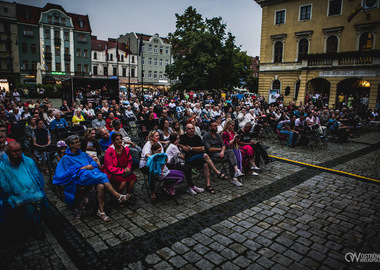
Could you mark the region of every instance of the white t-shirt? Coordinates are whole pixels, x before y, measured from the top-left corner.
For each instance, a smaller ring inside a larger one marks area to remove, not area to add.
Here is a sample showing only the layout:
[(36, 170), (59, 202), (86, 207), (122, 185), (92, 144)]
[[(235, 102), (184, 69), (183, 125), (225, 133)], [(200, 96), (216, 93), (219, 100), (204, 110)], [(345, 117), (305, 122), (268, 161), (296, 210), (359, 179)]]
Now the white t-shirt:
[[(150, 141), (147, 141), (144, 146), (142, 150), (140, 161), (139, 168), (144, 168), (142, 167), (146, 166), (148, 158), (145, 156), (148, 154), (152, 154), (151, 147), (152, 145)], [(162, 143), (158, 143), (161, 145), (161, 153), (163, 153), (163, 148), (161, 144)]]
[(166, 151), (166, 153), (168, 156), (168, 162), (170, 162), (173, 156), (180, 154), (180, 152), (178, 148), (179, 147), (175, 145), (171, 143), (170, 143)]

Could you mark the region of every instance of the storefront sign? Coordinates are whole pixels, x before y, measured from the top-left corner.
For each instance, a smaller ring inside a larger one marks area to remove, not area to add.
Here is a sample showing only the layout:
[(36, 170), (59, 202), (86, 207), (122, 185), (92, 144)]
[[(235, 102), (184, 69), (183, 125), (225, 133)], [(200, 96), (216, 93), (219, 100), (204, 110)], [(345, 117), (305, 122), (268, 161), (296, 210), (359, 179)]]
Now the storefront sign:
[(52, 75), (66, 75), (65, 72), (51, 72)]
[(336, 70), (332, 71), (320, 71), (319, 73), (319, 77), (373, 77), (380, 76), (380, 70), (357, 70), (347, 71), (339, 70)]

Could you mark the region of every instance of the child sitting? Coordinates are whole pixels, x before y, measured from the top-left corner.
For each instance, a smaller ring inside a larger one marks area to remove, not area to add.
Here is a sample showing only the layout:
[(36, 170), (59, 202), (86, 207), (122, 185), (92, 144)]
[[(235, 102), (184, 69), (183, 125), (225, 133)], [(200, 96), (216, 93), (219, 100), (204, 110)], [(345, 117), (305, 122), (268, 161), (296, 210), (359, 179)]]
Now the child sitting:
[(57, 149), (58, 147), (57, 151), (54, 156), (56, 163), (57, 163), (57, 165), (60, 160), (65, 154), (67, 147), (67, 143), (66, 145), (65, 141), (62, 140), (57, 142)]
[(148, 167), (151, 175), (154, 175), (151, 178), (150, 188), (153, 190), (151, 199), (154, 200), (156, 199), (154, 191), (155, 182), (156, 176), (159, 180), (164, 182), (164, 188), (163, 188), (165, 192), (172, 196), (175, 195), (175, 191), (174, 186), (184, 180), (185, 176), (183, 172), (178, 170), (169, 170), (166, 165), (168, 158), (166, 153), (162, 153), (162, 146), (158, 143), (154, 143), (151, 147), (152, 155), (148, 157), (147, 167)]

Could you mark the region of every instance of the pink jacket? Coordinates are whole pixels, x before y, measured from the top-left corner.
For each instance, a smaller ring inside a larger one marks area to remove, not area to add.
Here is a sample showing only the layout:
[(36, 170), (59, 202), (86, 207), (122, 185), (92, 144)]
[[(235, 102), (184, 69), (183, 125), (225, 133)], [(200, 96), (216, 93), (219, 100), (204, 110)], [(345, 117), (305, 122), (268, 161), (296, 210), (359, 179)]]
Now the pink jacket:
[[(116, 151), (113, 144), (111, 144), (111, 145), (106, 151), (104, 160), (104, 164), (100, 170), (106, 174), (107, 174), (108, 178), (111, 179), (112, 175), (122, 175), (124, 172), (124, 168), (118, 167), (117, 166), (118, 162), (117, 158)], [(125, 147), (128, 163), (127, 167), (132, 169), (132, 164), (133, 162), (132, 157), (130, 153), (129, 147)]]

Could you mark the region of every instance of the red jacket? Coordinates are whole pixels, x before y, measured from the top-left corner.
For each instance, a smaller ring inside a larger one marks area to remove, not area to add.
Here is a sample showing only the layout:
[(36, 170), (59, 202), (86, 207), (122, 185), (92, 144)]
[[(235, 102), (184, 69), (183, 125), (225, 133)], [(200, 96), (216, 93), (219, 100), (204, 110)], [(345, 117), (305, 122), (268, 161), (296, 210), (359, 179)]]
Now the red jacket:
[[(124, 168), (119, 167), (117, 166), (118, 162), (117, 158), (116, 151), (113, 144), (111, 144), (109, 148), (106, 151), (104, 160), (104, 164), (100, 170), (106, 174), (107, 174), (108, 178), (111, 179), (112, 175), (122, 175), (124, 172)], [(131, 169), (132, 167), (133, 160), (128, 147), (125, 147), (128, 162), (127, 167)]]
[[(109, 118), (107, 118), (106, 123), (106, 127), (110, 132), (114, 130), (113, 129), (111, 120)], [(114, 120), (112, 120), (113, 121), (116, 120), (120, 120), (116, 117), (114, 117)], [(121, 123), (121, 128), (123, 127)]]

